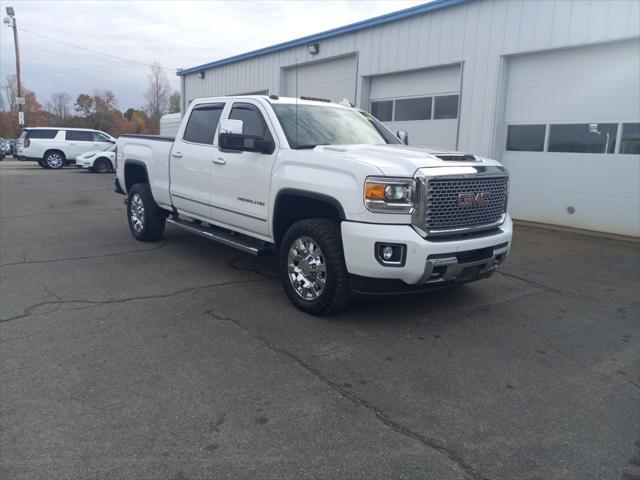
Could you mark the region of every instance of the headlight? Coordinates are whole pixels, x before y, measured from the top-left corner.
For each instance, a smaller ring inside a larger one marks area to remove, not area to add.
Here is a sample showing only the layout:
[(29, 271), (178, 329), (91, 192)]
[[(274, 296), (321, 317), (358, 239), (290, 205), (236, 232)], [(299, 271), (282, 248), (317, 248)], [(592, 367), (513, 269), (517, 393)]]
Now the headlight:
[(415, 180), (408, 178), (378, 177), (368, 177), (365, 182), (364, 195), (365, 206), (372, 212), (377, 213), (390, 213), (411, 214), (415, 206), (416, 186)]

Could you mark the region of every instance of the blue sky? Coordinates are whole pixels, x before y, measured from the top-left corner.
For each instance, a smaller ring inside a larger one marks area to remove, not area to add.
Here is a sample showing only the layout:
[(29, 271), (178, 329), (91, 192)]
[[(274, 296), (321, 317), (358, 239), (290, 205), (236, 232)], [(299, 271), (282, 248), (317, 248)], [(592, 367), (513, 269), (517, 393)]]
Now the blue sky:
[[(56, 42), (44, 37), (148, 64), (158, 61), (165, 67), (172, 86), (178, 90), (180, 84), (174, 73), (175, 68), (193, 66), (307, 35), (426, 2), (426, 0), (346, 1), (340, 0), (306, 1), (298, 0), (276, 1), (21, 1), (0, 0), (1, 13), (4, 18), (6, 6), (14, 6), (19, 29), (23, 81), (28, 88), (35, 91), (43, 106), (53, 93), (64, 90), (74, 98), (79, 94), (108, 89), (113, 90), (118, 98), (121, 109), (141, 106), (149, 69), (145, 66), (99, 55)], [(0, 77), (15, 73), (15, 61), (11, 28), (0, 25)]]

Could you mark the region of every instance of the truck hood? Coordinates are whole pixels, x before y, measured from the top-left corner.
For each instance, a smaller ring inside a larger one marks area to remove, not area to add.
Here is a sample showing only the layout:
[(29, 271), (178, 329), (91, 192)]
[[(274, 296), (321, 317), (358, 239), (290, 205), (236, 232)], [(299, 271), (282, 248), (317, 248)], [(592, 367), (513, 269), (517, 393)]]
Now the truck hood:
[(331, 146), (319, 146), (314, 149), (315, 152), (328, 154), (342, 157), (346, 159), (364, 163), (378, 169), (386, 176), (409, 177), (413, 176), (418, 169), (424, 168), (448, 166), (491, 165), (500, 166), (499, 162), (474, 155), (476, 160), (464, 160), (458, 161), (449, 159), (445, 160), (437, 156), (461, 156), (466, 154), (456, 151), (425, 147), (415, 147), (403, 145), (333, 145)]

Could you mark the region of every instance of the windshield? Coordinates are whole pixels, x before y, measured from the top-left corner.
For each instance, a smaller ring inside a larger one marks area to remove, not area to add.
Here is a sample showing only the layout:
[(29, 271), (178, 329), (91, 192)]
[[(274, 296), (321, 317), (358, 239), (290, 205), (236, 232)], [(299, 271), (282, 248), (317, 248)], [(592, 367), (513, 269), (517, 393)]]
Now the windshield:
[(371, 145), (388, 143), (375, 127), (358, 112), (350, 109), (329, 106), (307, 105), (283, 104), (273, 106), (291, 148), (295, 149), (312, 148), (318, 145), (342, 145), (365, 144)]

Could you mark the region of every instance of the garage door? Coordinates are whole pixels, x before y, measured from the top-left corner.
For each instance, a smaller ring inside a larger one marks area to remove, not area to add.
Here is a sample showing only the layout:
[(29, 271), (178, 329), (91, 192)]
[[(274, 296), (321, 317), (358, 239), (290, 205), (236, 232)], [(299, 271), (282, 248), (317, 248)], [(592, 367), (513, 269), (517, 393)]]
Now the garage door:
[(356, 56), (350, 56), (337, 59), (318, 62), (285, 69), (285, 85), (283, 90), (286, 96), (296, 97), (303, 96), (325, 98), (335, 101), (340, 101), (346, 98), (355, 104), (356, 79)]
[(370, 112), (394, 131), (403, 130), (409, 132), (409, 141), (411, 145), (455, 148), (457, 133), (460, 77), (460, 65), (372, 77), (370, 87)]
[(501, 158), (511, 173), (511, 190), (510, 211), (515, 218), (620, 234), (640, 236), (640, 98), (638, 86), (640, 82), (640, 45), (636, 40), (520, 56), (509, 59), (504, 124), (504, 152)]

